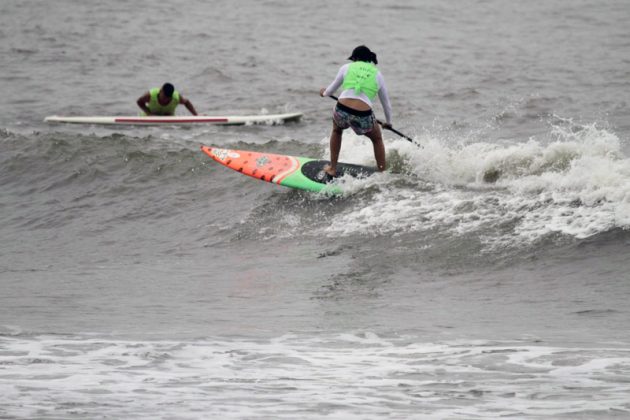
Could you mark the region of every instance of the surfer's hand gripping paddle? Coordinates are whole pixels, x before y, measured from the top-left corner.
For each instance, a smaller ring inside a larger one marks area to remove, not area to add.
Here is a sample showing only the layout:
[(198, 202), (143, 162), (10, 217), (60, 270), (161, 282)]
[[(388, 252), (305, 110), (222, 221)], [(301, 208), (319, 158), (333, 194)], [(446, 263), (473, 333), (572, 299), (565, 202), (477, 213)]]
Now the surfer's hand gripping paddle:
[[(415, 144), (416, 144), (413, 139), (400, 132), (392, 127), (391, 125), (383, 123), (383, 122), (377, 119), (377, 123), (383, 127), (383, 128), (391, 131), (403, 138)], [(333, 95), (328, 96), (336, 101), (339, 101), (337, 97)]]

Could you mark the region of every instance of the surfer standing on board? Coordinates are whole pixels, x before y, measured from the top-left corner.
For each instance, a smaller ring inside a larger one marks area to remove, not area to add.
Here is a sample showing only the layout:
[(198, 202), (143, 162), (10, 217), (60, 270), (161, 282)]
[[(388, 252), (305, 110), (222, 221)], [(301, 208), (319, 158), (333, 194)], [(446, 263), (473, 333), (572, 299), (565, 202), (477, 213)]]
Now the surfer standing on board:
[(179, 92), (175, 90), (173, 85), (169, 83), (165, 83), (161, 88), (153, 88), (147, 92), (137, 100), (137, 104), (144, 112), (148, 116), (152, 115), (165, 116), (174, 116), (176, 107), (180, 104), (183, 104), (194, 116), (198, 115), (192, 103), (187, 99), (182, 96)]
[(343, 89), (333, 113), (333, 127), (330, 140), (331, 163), (323, 169), (331, 176), (336, 176), (336, 167), (341, 145), (343, 130), (351, 127), (357, 135), (365, 135), (372, 141), (377, 165), (379, 171), (384, 171), (386, 167), (385, 151), (380, 128), (372, 110), (372, 101), (378, 96), (384, 110), (386, 121), (383, 125), (384, 128), (391, 128), (391, 107), (383, 76), (377, 68), (377, 56), (367, 47), (362, 45), (355, 48), (349, 58), (352, 62), (341, 67), (334, 81), (326, 88), (320, 89), (320, 96), (331, 96), (341, 85)]

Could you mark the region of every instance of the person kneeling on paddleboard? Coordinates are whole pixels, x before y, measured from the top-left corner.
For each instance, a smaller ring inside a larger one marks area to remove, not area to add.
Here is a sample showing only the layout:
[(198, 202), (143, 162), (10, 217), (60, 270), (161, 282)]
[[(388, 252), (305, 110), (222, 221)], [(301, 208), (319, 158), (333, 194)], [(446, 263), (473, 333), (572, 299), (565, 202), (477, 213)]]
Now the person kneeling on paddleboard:
[(175, 90), (173, 85), (169, 83), (165, 83), (161, 88), (153, 88), (147, 92), (137, 100), (137, 104), (144, 112), (148, 116), (152, 115), (165, 116), (174, 116), (176, 107), (180, 104), (183, 104), (195, 117), (197, 113), (192, 103), (187, 99), (182, 96), (179, 92)]
[(391, 129), (391, 107), (383, 76), (375, 65), (378, 64), (377, 57), (368, 47), (362, 45), (355, 48), (349, 58), (352, 62), (341, 67), (334, 81), (326, 88), (320, 89), (320, 96), (330, 96), (341, 86), (343, 90), (339, 97), (333, 113), (333, 127), (330, 140), (331, 163), (323, 169), (331, 176), (336, 176), (336, 167), (340, 150), (343, 131), (350, 126), (357, 135), (365, 135), (372, 141), (377, 165), (379, 171), (384, 171), (386, 167), (385, 151), (381, 131), (372, 110), (372, 102), (378, 94), (379, 99), (383, 107), (386, 119), (382, 127)]

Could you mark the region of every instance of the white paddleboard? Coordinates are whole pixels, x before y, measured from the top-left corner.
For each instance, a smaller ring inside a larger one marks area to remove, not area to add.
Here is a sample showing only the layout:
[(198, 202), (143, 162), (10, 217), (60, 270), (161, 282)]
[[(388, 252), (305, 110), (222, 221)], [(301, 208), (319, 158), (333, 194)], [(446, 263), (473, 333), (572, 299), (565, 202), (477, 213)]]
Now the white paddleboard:
[(288, 113), (284, 114), (257, 115), (243, 116), (134, 116), (49, 116), (44, 119), (45, 122), (52, 123), (97, 124), (104, 125), (179, 125), (202, 124), (229, 125), (275, 124), (292, 121), (297, 121), (302, 117), (303, 113)]

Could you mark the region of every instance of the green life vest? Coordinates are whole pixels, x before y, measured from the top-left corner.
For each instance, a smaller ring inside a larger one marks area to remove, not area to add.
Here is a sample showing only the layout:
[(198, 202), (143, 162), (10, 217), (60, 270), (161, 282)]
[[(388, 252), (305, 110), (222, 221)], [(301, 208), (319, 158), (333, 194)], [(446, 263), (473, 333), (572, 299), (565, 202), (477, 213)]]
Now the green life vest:
[(150, 93), (150, 99), (148, 107), (152, 115), (175, 115), (175, 110), (180, 101), (180, 96), (178, 91), (174, 91), (170, 102), (166, 105), (161, 105), (158, 100), (158, 95), (161, 88), (154, 88), (149, 91)]
[(375, 98), (379, 89), (376, 79), (378, 71), (377, 67), (373, 64), (369, 62), (356, 61), (351, 64), (350, 65), (344, 79), (343, 85), (342, 86), (344, 90), (353, 89), (357, 94), (364, 93), (371, 101)]

